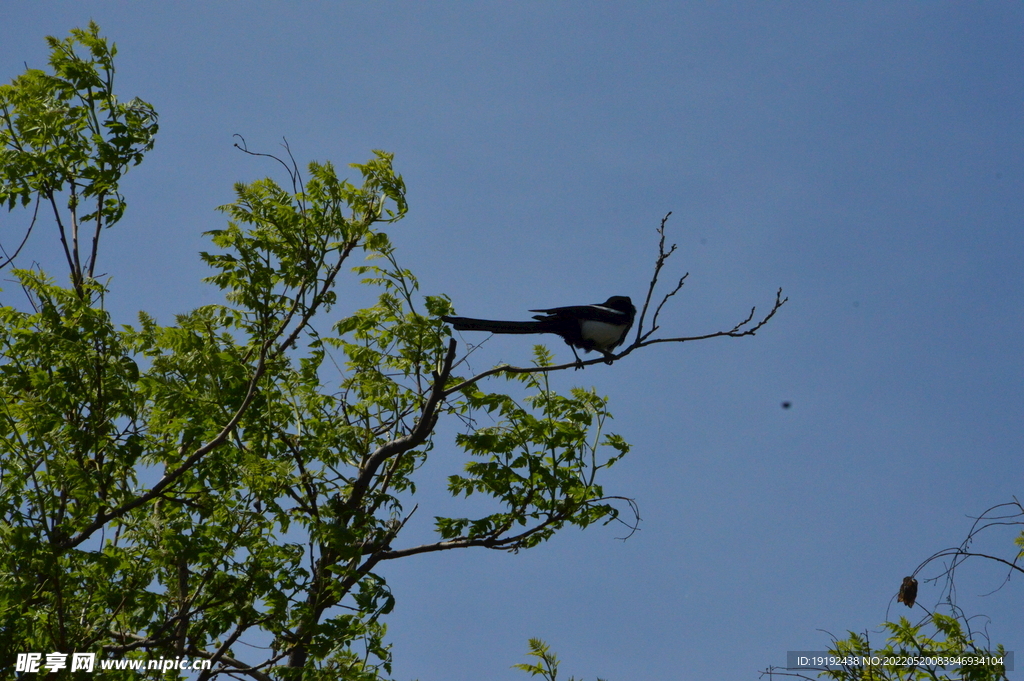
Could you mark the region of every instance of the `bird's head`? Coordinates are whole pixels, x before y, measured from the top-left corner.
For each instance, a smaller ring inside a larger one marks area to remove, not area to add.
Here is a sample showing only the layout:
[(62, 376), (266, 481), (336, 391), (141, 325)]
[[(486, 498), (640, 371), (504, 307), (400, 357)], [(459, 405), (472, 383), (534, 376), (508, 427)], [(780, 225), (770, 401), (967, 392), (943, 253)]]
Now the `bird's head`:
[(635, 309), (630, 298), (627, 296), (611, 296), (608, 300), (601, 304), (601, 306), (623, 312), (629, 314), (635, 314)]

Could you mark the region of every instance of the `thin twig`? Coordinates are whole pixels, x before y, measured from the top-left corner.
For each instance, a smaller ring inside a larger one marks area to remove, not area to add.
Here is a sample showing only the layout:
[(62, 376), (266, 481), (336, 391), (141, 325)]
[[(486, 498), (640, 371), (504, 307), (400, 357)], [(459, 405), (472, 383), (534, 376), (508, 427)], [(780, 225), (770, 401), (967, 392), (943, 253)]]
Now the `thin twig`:
[(21, 243), (15, 251), (13, 255), (8, 256), (6, 251), (1, 245), (0, 248), (7, 260), (0, 264), (0, 270), (12, 263), (25, 245), (37, 220), (39, 208), (41, 201), (41, 195), (37, 194), (32, 219), (23, 239)]
[(291, 180), (293, 188), (293, 193), (298, 194), (303, 190), (303, 185), (297, 163), (291, 152), (286, 139), (284, 139), (283, 146), (286, 150), (291, 161), (291, 166), (282, 159), (275, 155), (261, 152), (255, 152), (248, 149), (246, 142), (243, 136), (236, 133), (231, 136), (237, 137), (241, 140), (241, 144), (236, 142), (233, 146), (248, 155), (259, 157), (266, 157), (274, 160), (281, 164), (287, 171)]
[(672, 213), (671, 211), (662, 218), (659, 228), (657, 230), (659, 237), (658, 256), (655, 263), (654, 271), (637, 324), (637, 340), (642, 337), (643, 324), (649, 307), (651, 298), (656, 287), (660, 272), (665, 262), (678, 247), (674, 243), (666, 253), (665, 247), (665, 224)]

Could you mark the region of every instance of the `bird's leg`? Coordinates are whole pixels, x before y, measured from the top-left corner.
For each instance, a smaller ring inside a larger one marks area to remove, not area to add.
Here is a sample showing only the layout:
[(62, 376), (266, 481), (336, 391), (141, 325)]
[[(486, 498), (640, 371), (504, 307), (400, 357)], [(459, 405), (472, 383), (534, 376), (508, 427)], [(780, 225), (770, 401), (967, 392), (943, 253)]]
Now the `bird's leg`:
[(579, 370), (584, 368), (582, 361), (576, 352), (575, 347), (568, 345), (573, 352), (576, 361), (575, 366), (575, 370)]
[(609, 365), (613, 363), (614, 358), (614, 354), (610, 352), (602, 352), (605, 356), (605, 363)]

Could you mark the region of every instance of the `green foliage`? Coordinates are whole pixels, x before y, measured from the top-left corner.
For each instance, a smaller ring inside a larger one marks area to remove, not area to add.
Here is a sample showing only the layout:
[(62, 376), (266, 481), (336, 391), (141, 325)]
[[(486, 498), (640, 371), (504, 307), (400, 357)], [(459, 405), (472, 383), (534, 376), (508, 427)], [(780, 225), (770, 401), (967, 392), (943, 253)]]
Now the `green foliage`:
[[(528, 642), (530, 649), (529, 656), (536, 658), (538, 662), (532, 664), (524, 663), (514, 665), (512, 668), (528, 672), (533, 676), (540, 676), (546, 681), (557, 681), (557, 675), (560, 662), (555, 654), (550, 652), (549, 645), (539, 639), (531, 638)], [(577, 681), (576, 677), (570, 677), (567, 681)], [(603, 681), (599, 677), (598, 681)]]
[[(8, 300), (0, 308), (0, 668), (8, 669), (23, 652), (94, 652), (104, 659), (183, 657), (212, 660), (214, 674), (231, 671), (259, 679), (376, 679), (391, 672), (384, 620), (396, 603), (378, 565), (418, 553), (474, 547), (516, 551), (537, 545), (567, 523), (582, 527), (619, 517), (596, 476), (629, 451), (623, 438), (606, 432), (608, 402), (592, 390), (552, 391), (545, 370), (551, 356), (538, 349), (536, 372), (502, 374), (530, 391), (523, 401), (478, 387), (478, 377), (454, 377), (455, 345), (438, 316), (453, 312), (446, 296), (420, 296), (414, 274), (400, 267), (384, 227), (407, 213), (403, 179), (392, 168), (392, 155), (377, 151), (367, 163), (354, 165), (361, 183), (340, 179), (331, 163), (310, 163), (307, 180), (287, 191), (270, 178), (236, 186), (227, 227), (208, 233), (216, 249), (202, 255), (226, 301), (181, 314), (168, 326), (141, 312), (134, 326), (116, 326), (102, 305), (110, 293), (71, 257), (72, 288), (64, 288), (38, 271), (12, 270), (31, 305), (24, 311)], [(78, 224), (78, 200), (96, 198), (98, 224), (111, 225), (124, 211), (116, 179), (152, 145), (156, 114), (139, 102), (120, 106), (112, 92), (113, 54), (93, 24), (66, 41), (51, 40), (55, 77), (31, 71), (3, 91), (7, 147), (0, 161), (4, 200), (9, 206), (68, 190), (67, 224)], [(437, 518), (438, 536), (401, 547), (399, 536), (415, 507), (415, 474), (435, 446), (434, 431), (441, 418), (460, 424), (489, 421), (456, 437), (466, 455), (465, 472), (449, 479), (452, 496), (487, 495), (501, 508), (481, 518)], [(325, 327), (316, 323), (361, 288), (372, 290), (377, 301)], [(269, 650), (241, 645), (254, 634), (272, 642)], [(137, 671), (107, 671), (105, 678), (140, 678)], [(88, 48), (90, 59), (76, 57), (76, 45)], [(355, 253), (370, 263), (351, 263)]]
[[(602, 435), (606, 420), (612, 418), (606, 408), (607, 401), (592, 390), (572, 389), (568, 397), (551, 391), (547, 373), (510, 375), (510, 379), (522, 382), (533, 392), (521, 404), (509, 395), (483, 392), (473, 383), (462, 389), (463, 401), (459, 403), (463, 411), (480, 410), (498, 416), (498, 424), (457, 436), (458, 445), (478, 459), (465, 464), (466, 475), (449, 476), (449, 491), (454, 495), (486, 494), (500, 501), (505, 510), (482, 518), (436, 518), (438, 532), (448, 540), (463, 535), (473, 540), (484, 538), (494, 541), (516, 525), (525, 526), (530, 520), (536, 523), (528, 534), (502, 539), (503, 545), (511, 549), (529, 548), (550, 537), (567, 522), (582, 527), (603, 519), (607, 522), (618, 518), (618, 509), (604, 501), (603, 488), (595, 482), (598, 471), (611, 466), (629, 451), (629, 445), (615, 434)], [(536, 364), (542, 366), (550, 365), (550, 355), (539, 346), (536, 351)], [(602, 456), (607, 447), (614, 454)]]
[[(898, 622), (887, 622), (882, 625), (888, 633), (887, 644), (881, 648), (872, 648), (867, 634), (851, 633), (847, 639), (836, 641), (829, 654), (843, 658), (875, 658), (880, 664), (868, 665), (850, 665), (823, 671), (819, 676), (840, 681), (870, 680), (875, 681), (914, 681), (930, 679), (934, 681), (1002, 681), (1006, 679), (1006, 669), (1001, 661), (1006, 652), (1001, 645), (992, 651), (983, 646), (978, 646), (972, 636), (964, 630), (966, 623), (954, 617), (933, 612), (923, 623), (915, 625), (902, 616)], [(966, 657), (977, 659), (981, 663), (965, 665), (953, 664), (946, 665), (941, 662)], [(925, 664), (916, 664), (922, 657)], [(933, 631), (929, 636), (926, 626)]]
[[(139, 164), (153, 146), (157, 129), (157, 115), (151, 105), (137, 98), (122, 104), (114, 93), (114, 58), (117, 49), (99, 35), (99, 27), (91, 21), (87, 30), (74, 29), (66, 40), (49, 37), (51, 74), (32, 68), (0, 89), (0, 203), (10, 208), (37, 200), (47, 203), (54, 213), (74, 284), (80, 295), (84, 278), (93, 276), (100, 230), (121, 220), (127, 204), (119, 191), (119, 180), (130, 166)], [(88, 224), (94, 229), (90, 256), (81, 253), (80, 239)], [(57, 204), (64, 193), (69, 216), (63, 218)]]
[[(972, 629), (971, 620), (957, 604), (955, 578), (967, 560), (992, 561), (1008, 568), (1010, 573), (1024, 571), (1014, 560), (975, 551), (972, 547), (981, 535), (1023, 525), (1024, 507), (1016, 499), (990, 507), (975, 518), (966, 537), (958, 546), (937, 551), (914, 570), (914, 576), (931, 563), (941, 561), (940, 579), (944, 582), (942, 607), (950, 613), (931, 612), (915, 625), (902, 616), (898, 622), (887, 622), (882, 625), (888, 636), (885, 647), (873, 649), (867, 634), (851, 633), (847, 639), (833, 642), (829, 655), (852, 663), (831, 669), (816, 668), (820, 677), (851, 681), (859, 679), (909, 680), (914, 679), (986, 681), (999, 681), (1006, 678), (1003, 646), (991, 647), (987, 633)], [(781, 675), (807, 679), (812, 678), (799, 673), (782, 673)], [(906, 599), (901, 585), (899, 600), (913, 604), (914, 598)], [(777, 670), (769, 667), (761, 676), (773, 676)], [(1021, 546), (1023, 535), (1016, 535), (1015, 542)]]

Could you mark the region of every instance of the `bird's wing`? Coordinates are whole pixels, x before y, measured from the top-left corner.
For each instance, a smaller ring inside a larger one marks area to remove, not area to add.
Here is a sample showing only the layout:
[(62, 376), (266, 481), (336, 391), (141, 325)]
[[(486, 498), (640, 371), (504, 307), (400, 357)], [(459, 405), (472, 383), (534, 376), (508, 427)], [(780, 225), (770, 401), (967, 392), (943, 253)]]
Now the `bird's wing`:
[(552, 316), (577, 319), (585, 319), (613, 324), (624, 324), (630, 317), (621, 311), (595, 304), (595, 305), (570, 306), (547, 309), (537, 309), (529, 311), (542, 313)]

